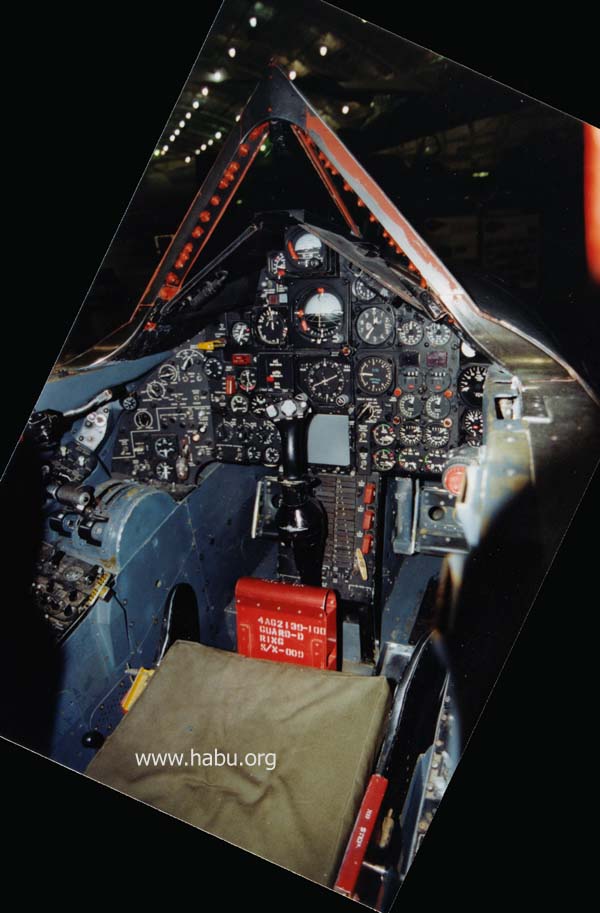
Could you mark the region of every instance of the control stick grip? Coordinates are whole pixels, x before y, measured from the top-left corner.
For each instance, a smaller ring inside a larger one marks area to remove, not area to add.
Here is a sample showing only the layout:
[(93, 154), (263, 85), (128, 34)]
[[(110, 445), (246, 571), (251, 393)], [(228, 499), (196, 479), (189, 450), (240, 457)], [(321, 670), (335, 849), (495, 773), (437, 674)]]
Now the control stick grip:
[(309, 405), (305, 398), (297, 397), (283, 400), (278, 403), (271, 403), (266, 410), (266, 415), (278, 428), (282, 442), (281, 461), (284, 478), (292, 481), (299, 480), (306, 477), (308, 470), (307, 435), (310, 410)]

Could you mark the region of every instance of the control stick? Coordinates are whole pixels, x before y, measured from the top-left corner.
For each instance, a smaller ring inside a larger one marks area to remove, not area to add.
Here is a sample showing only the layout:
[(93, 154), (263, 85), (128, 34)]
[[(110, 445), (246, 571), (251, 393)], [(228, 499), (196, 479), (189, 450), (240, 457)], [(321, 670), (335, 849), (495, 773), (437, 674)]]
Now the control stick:
[(298, 575), (302, 583), (314, 586), (321, 586), (321, 576), (327, 530), (327, 516), (323, 507), (313, 494), (317, 481), (308, 474), (307, 433), (311, 410), (305, 396), (300, 395), (268, 405), (266, 415), (278, 428), (282, 442), (281, 471), (282, 497), (275, 517), (281, 541), (291, 550), (288, 556), (290, 566), (284, 570), (292, 576)]

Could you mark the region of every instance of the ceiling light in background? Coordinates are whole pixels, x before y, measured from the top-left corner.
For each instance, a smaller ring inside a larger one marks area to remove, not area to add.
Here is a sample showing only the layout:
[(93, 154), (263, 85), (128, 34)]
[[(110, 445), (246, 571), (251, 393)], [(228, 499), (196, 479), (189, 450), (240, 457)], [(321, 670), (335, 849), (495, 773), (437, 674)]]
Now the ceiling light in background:
[(198, 109), (200, 104), (200, 102), (196, 99), (192, 102), (192, 106), (194, 109)]
[(319, 49), (319, 53), (322, 57), (326, 56), (328, 52), (328, 48), (324, 45), (321, 45)]
[(201, 95), (205, 97), (208, 96), (209, 92), (209, 91), (208, 87), (204, 86), (201, 90)]
[(192, 160), (190, 156), (186, 156), (185, 158), (185, 162), (186, 164), (190, 164)]
[(219, 140), (222, 138), (222, 134), (220, 130), (215, 133), (215, 137), (218, 141)]
[(257, 26), (258, 22), (257, 17), (253, 16), (249, 18), (249, 23), (250, 27), (254, 28)]
[(344, 105), (342, 108), (342, 114), (346, 115), (349, 113), (350, 109), (348, 105)]
[(192, 115), (191, 112), (186, 112), (185, 117), (187, 120), (191, 119)]
[(233, 59), (236, 55), (236, 49), (232, 47), (228, 49), (228, 56)]
[(173, 134), (172, 133), (169, 137), (170, 142), (174, 142), (175, 140), (175, 135)]
[(162, 147), (162, 151), (166, 153), (167, 152), (169, 148), (168, 144), (166, 144)]
[(235, 122), (239, 122), (241, 118), (241, 116), (239, 113), (235, 118)]
[(195, 151), (195, 155), (197, 156), (199, 155), (201, 151), (200, 149), (196, 149)]
[(202, 152), (207, 150), (207, 146), (206, 144), (202, 144), (200, 148)]
[(185, 122), (184, 120), (180, 120), (179, 125), (178, 123), (179, 128), (184, 128), (185, 126)]
[(214, 142), (213, 139), (209, 139), (207, 144), (209, 145), (207, 146), (212, 146)]
[(174, 131), (174, 135), (176, 136), (179, 136), (181, 132), (179, 128), (178, 128)]
[(297, 75), (296, 71), (292, 69), (292, 70), (289, 71), (289, 78), (291, 81), (295, 80)]

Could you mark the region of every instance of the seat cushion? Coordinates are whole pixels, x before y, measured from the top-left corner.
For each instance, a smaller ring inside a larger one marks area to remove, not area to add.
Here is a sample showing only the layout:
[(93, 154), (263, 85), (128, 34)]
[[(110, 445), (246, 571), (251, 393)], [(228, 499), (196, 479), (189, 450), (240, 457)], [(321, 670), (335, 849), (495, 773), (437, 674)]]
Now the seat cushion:
[[(384, 678), (358, 676), (249, 658), (197, 644), (180, 641), (173, 645), (142, 695), (96, 755), (86, 771), (86, 775), (317, 882), (332, 885), (381, 742), (390, 700), (390, 686)], [(201, 766), (192, 750), (205, 761), (218, 750), (238, 766)], [(157, 763), (138, 761), (142, 753), (171, 754), (171, 759), (157, 758)], [(266, 755), (259, 767), (248, 753)]]

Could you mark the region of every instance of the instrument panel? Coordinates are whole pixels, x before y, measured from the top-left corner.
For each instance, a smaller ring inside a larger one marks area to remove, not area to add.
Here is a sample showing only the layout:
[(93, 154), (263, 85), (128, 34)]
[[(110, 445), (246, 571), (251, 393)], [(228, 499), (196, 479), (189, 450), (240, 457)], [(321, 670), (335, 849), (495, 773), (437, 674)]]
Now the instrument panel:
[(400, 474), (439, 478), (450, 451), (460, 445), (481, 446), (484, 434), (481, 400), (488, 365), (447, 317), (435, 322), (400, 299), (371, 276), (324, 245), (316, 235), (295, 224), (283, 232), (281, 249), (268, 252), (253, 298), (222, 315), (176, 350), (121, 401), (122, 407), (112, 465), (113, 474), (175, 487), (192, 485), (199, 470), (210, 460), (277, 467), (282, 445), (277, 428), (265, 415), (268, 403), (299, 394), (308, 400), (313, 414), (308, 436), (309, 462), (319, 472)]

